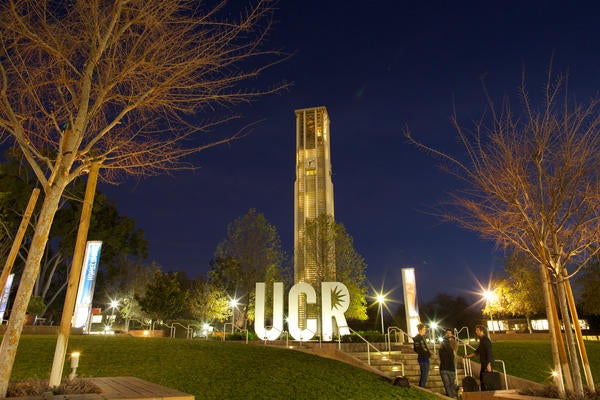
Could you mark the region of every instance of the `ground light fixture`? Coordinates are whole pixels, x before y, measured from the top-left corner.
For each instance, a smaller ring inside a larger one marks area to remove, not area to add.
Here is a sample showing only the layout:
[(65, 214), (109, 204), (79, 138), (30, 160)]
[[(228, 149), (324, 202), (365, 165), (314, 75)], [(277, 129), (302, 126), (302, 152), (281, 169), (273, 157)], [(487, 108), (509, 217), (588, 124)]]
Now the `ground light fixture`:
[(76, 376), (76, 371), (78, 367), (79, 363), (80, 353), (78, 352), (72, 352), (70, 355), (71, 361), (70, 365), (71, 369), (71, 373), (70, 373), (68, 378), (69, 380), (73, 380)]

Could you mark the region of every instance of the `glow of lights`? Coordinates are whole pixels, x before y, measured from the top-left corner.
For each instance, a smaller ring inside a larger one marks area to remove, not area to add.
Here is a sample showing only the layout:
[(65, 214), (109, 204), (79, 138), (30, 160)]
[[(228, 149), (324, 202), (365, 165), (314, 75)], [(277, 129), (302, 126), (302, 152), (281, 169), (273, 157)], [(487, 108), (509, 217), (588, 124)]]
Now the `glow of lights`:
[(482, 294), (485, 300), (492, 303), (497, 301), (498, 300), (497, 296), (494, 291), (488, 290), (484, 290)]
[(430, 326), (432, 330), (437, 330), (438, 326), (438, 323), (434, 321), (430, 323)]
[(70, 356), (71, 360), (71, 368), (73, 369), (78, 368), (80, 353), (78, 352), (72, 352)]
[(558, 372), (554, 370), (552, 372), (551, 370), (551, 374), (553, 377), (557, 377), (558, 376)]
[(69, 380), (73, 380), (77, 375), (76, 376), (76, 371), (78, 367), (80, 354), (79, 352), (72, 352), (70, 356), (71, 358), (71, 365), (70, 363), (71, 368), (71, 372), (68, 377)]
[(236, 307), (238, 304), (238, 300), (234, 298), (235, 299), (231, 299), (230, 304), (232, 307)]
[(381, 334), (385, 334), (384, 328), (383, 311), (383, 306), (385, 303), (386, 298), (384, 294), (382, 293), (376, 293), (376, 300), (379, 304), (379, 310), (381, 321)]
[(143, 333), (144, 336), (148, 336), (149, 335), (149, 331), (148, 330), (144, 330)]
[(114, 309), (118, 307), (120, 302), (118, 301), (120, 300), (111, 300), (110, 303), (110, 308)]

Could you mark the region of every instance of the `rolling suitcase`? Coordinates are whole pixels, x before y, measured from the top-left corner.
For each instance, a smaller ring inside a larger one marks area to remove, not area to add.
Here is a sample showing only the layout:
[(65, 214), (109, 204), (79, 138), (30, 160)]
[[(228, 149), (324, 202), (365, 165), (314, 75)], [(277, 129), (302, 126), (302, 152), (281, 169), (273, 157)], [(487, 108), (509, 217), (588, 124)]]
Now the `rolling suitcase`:
[(490, 391), (501, 390), (502, 388), (500, 372), (491, 371), (493, 372), (483, 372), (481, 386), (482, 390)]
[(463, 362), (464, 370), (466, 375), (462, 382), (462, 386), (463, 392), (472, 392), (479, 391), (479, 385), (476, 380), (472, 375), (471, 364), (469, 359), (463, 357)]

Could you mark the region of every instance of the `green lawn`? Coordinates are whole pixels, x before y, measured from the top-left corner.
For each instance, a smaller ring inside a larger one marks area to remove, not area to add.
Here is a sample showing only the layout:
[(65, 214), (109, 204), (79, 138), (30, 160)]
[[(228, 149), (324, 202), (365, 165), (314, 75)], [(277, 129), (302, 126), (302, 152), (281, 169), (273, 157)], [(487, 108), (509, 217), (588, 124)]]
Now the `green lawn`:
[[(553, 365), (550, 342), (542, 340), (532, 340), (530, 341), (518, 340), (493, 341), (493, 352), (495, 359), (504, 361), (506, 366), (506, 370), (508, 374), (541, 383), (551, 383), (551, 372)], [(586, 341), (585, 345), (593, 376), (595, 382), (600, 381), (600, 342), (596, 341)], [(501, 363), (495, 363), (495, 369), (501, 372)], [(461, 355), (464, 353), (462, 347), (458, 350)], [(585, 384), (585, 378), (582, 372), (582, 375)]]
[[(78, 373), (80, 377), (133, 376), (196, 395), (196, 400), (207, 399), (346, 399), (436, 399), (414, 388), (402, 388), (391, 385), (388, 381), (361, 369), (336, 361), (289, 350), (232, 342), (209, 342), (197, 340), (148, 338), (83, 336), (72, 336), (69, 343), (69, 351), (81, 351)], [(48, 379), (56, 340), (54, 336), (22, 336), (10, 381), (30, 379)], [(70, 372), (65, 368), (65, 376)]]
[[(518, 376), (530, 380), (543, 383), (551, 381), (550, 376), (553, 365), (551, 349), (549, 341), (540, 341), (536, 340), (528, 341), (508, 341), (493, 342), (493, 347), (494, 357), (505, 361), (508, 374)], [(600, 342), (596, 341), (586, 341), (585, 345), (593, 376), (595, 382), (600, 382)], [(498, 369), (499, 365), (497, 362), (496, 366)], [(583, 374), (585, 385), (585, 378)]]

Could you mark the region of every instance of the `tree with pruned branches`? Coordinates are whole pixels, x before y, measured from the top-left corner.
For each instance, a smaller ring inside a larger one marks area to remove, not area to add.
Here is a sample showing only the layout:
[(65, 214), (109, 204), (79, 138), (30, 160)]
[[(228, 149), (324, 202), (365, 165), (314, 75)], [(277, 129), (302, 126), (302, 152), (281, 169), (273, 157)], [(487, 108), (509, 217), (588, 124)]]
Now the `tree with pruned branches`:
[[(456, 115), (452, 118), (460, 141), (466, 151), (464, 156), (456, 157), (417, 141), (407, 130), (406, 135), (412, 143), (438, 157), (449, 166), (448, 170), (464, 183), (464, 189), (454, 193), (448, 207), (440, 212), (445, 220), (454, 222), (487, 238), (527, 256), (531, 265), (540, 265), (552, 282), (565, 328), (564, 333), (571, 366), (570, 371), (561, 370), (566, 382), (573, 382), (573, 388), (578, 395), (583, 395), (583, 386), (573, 330), (577, 317), (574, 307), (568, 306), (571, 295), (569, 279), (587, 265), (589, 260), (596, 256), (600, 250), (600, 126), (599, 99), (593, 99), (585, 103), (578, 103), (570, 99), (566, 89), (566, 76), (553, 76), (550, 71), (542, 102), (537, 103), (529, 96), (523, 78), (520, 100), (523, 107), (521, 115), (512, 110), (508, 99), (498, 108), (489, 100), (489, 113), (470, 129), (465, 128)], [(589, 366), (584, 365), (589, 388), (593, 391), (594, 387)]]
[(252, 100), (262, 95), (279, 91), (285, 84), (256, 89), (247, 88), (246, 82), (285, 58), (278, 52), (263, 49), (264, 39), (271, 26), (273, 2), (268, 0), (252, 0), (242, 11), (224, 1), (209, 3), (192, 0), (76, 0), (70, 2), (39, 0), (7, 0), (0, 6), (0, 142), (9, 141), (20, 150), (39, 181), (44, 194), (43, 202), (10, 321), (0, 349), (0, 397), (5, 395), (27, 304), (33, 288), (52, 222), (64, 189), (76, 178), (99, 166), (102, 180), (112, 183), (127, 175), (156, 175), (170, 170), (192, 168), (185, 157), (198, 151), (242, 137), (245, 130), (223, 137), (206, 134), (233, 117), (223, 107)]

